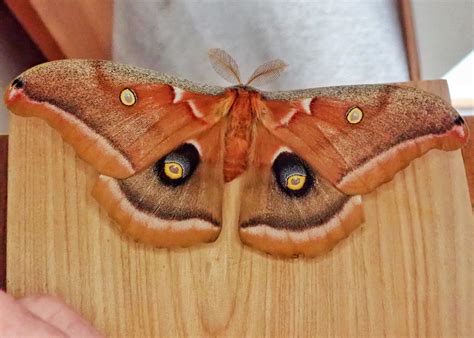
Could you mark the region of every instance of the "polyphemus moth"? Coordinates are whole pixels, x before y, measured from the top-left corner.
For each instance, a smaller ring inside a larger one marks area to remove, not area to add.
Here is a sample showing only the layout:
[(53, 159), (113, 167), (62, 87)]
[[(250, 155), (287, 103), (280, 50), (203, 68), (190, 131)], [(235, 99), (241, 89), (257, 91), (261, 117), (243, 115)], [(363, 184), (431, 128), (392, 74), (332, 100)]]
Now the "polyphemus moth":
[(226, 88), (199, 84), (164, 74), (107, 61), (85, 60), (64, 60), (45, 63), (29, 69), (12, 81), (3, 98), (7, 106), (15, 115), (40, 117), (60, 132), (65, 141), (71, 144), (80, 156), (100, 173), (92, 194), (126, 234), (137, 240), (159, 247), (183, 247), (216, 240), (222, 225), (223, 185), (241, 176), (239, 231), (241, 240), (252, 247), (280, 256), (314, 256), (327, 251), (363, 222), (363, 213), (360, 195), (368, 193), (389, 180), (412, 160), (432, 149), (454, 150), (466, 143), (468, 132), (465, 123), (455, 110), (438, 97), (414, 88), (395, 85), (360, 85), (273, 92), (264, 92), (249, 86), (262, 84), (278, 76), (287, 65), (281, 60), (270, 61), (257, 68), (247, 83), (243, 86), (236, 62), (223, 50), (213, 49), (209, 54), (214, 69), (224, 78), (239, 84)]

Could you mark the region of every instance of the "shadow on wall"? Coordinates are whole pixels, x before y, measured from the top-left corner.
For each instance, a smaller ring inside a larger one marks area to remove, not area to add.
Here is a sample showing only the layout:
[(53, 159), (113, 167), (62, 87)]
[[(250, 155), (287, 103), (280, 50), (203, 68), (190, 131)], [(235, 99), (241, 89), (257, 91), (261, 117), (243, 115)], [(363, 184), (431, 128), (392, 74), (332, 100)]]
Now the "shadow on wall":
[[(34, 65), (44, 62), (45, 58), (35, 45), (31, 40), (20, 24), (6, 6), (3, 1), (0, 1), (0, 88), (3, 96), (3, 91), (11, 79), (26, 69)], [(3, 99), (0, 105), (0, 134), (5, 134), (8, 130), (8, 123), (9, 115), (7, 110), (3, 104)]]

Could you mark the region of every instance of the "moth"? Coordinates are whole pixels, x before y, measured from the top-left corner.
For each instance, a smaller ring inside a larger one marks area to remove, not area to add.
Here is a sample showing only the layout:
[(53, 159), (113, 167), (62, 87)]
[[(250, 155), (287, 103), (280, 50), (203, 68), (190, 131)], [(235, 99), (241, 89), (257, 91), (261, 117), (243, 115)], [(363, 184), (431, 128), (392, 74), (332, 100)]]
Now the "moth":
[(29, 69), (12, 81), (4, 96), (6, 106), (17, 115), (43, 118), (76, 150), (77, 154), (100, 173), (92, 194), (126, 234), (139, 241), (158, 247), (183, 247), (216, 240), (221, 230), (223, 186), (240, 176), (241, 182), (239, 234), (243, 243), (268, 253), (285, 257), (303, 256), (312, 257), (328, 251), (363, 222), (362, 196), (388, 181), (415, 158), (434, 148), (450, 151), (459, 148), (467, 141), (468, 131), (463, 120), (452, 107), (436, 96), (410, 87), (395, 85), (359, 85), (272, 92), (261, 91), (249, 85), (261, 85), (279, 75), (287, 65), (281, 60), (270, 61), (257, 68), (246, 84), (242, 84), (236, 62), (224, 50), (212, 49), (209, 53), (212, 66), (223, 78), (238, 84), (227, 88), (200, 84), (161, 73), (106, 61), (90, 60), (64, 60), (45, 63)]

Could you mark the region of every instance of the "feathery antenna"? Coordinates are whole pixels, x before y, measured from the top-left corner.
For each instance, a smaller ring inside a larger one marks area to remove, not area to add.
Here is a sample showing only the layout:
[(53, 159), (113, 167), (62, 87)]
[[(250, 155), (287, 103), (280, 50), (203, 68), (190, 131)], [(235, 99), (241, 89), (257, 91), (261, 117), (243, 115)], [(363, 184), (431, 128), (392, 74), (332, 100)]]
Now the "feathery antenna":
[[(214, 49), (210, 49), (208, 53), (211, 64), (215, 71), (224, 79), (232, 83), (238, 82), (238, 85), (242, 85), (242, 83), (238, 66), (236, 62), (228, 53), (221, 49), (216, 48)], [(259, 66), (253, 73), (245, 85), (252, 83), (256, 85), (264, 85), (278, 78), (288, 66), (285, 62), (279, 59), (269, 61)]]
[(280, 76), (288, 66), (285, 62), (279, 59), (269, 61), (261, 65), (256, 69), (247, 82), (246, 85), (252, 83), (255, 85), (263, 85), (268, 83), (274, 80)]
[(240, 86), (242, 82), (240, 78), (240, 74), (237, 63), (235, 61), (228, 53), (221, 49), (216, 48), (214, 49), (210, 49), (208, 53), (211, 64), (215, 71), (223, 78), (232, 83), (236, 83), (233, 81), (237, 80), (237, 81)]

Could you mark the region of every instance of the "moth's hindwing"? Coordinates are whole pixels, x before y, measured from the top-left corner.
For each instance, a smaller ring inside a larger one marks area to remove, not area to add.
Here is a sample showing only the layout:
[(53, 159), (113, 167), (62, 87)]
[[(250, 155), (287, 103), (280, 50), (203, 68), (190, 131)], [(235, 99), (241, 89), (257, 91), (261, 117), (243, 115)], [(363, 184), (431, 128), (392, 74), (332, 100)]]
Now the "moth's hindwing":
[(239, 231), (242, 241), (251, 246), (269, 253), (286, 257), (301, 256), (313, 257), (329, 250), (343, 238), (349, 235), (363, 220), (363, 213), (360, 196), (348, 196), (337, 189), (304, 160), (274, 136), (264, 126), (257, 126), (248, 169), (243, 178), (243, 184)]
[(222, 121), (200, 136), (181, 145), (160, 159), (152, 166), (135, 175), (125, 179), (117, 179), (105, 176), (100, 176), (93, 191), (94, 196), (125, 233), (137, 240), (158, 247), (185, 247), (197, 243), (214, 241), (219, 235), (222, 223), (222, 206), (223, 172)]

